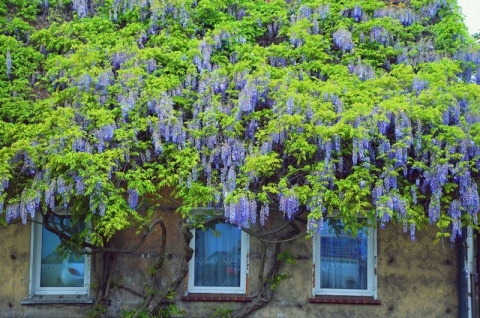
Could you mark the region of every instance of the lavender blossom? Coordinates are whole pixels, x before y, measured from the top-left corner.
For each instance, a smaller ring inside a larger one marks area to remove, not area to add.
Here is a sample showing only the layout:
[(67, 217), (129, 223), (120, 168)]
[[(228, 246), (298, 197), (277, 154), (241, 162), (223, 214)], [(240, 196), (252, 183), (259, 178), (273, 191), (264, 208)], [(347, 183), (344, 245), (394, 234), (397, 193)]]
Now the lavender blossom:
[(388, 189), (393, 189), (393, 190), (397, 189), (397, 175), (394, 173), (393, 173), (390, 171), (386, 177), (385, 180), (385, 187), (387, 188), (388, 185)]
[(308, 219), (307, 226), (307, 230), (313, 232), (319, 231), (317, 232), (323, 231), (324, 221), (323, 217), (316, 219), (312, 217), (309, 217)]
[(88, 10), (87, 0), (72, 0), (73, 8), (76, 12), (79, 19), (81, 19), (87, 17), (89, 8)]
[(376, 10), (374, 13), (374, 17), (389, 17), (397, 20), (404, 26), (409, 26), (413, 24), (417, 20), (417, 16), (415, 14), (410, 8), (406, 7), (401, 8), (397, 6), (389, 6)]
[(83, 178), (80, 176), (75, 176), (73, 177), (75, 184), (75, 193), (80, 196), (85, 194), (85, 184)]
[(440, 194), (442, 193), (435, 192), (437, 193), (433, 193), (430, 202), (428, 209), (428, 214), (430, 223), (433, 224), (439, 219), (440, 215)]
[(384, 28), (380, 26), (373, 26), (370, 32), (370, 37), (372, 41), (375, 41), (380, 44), (386, 47), (390, 45), (391, 40), (391, 36), (388, 31)]
[(227, 178), (225, 186), (227, 191), (229, 192), (233, 192), (236, 188), (236, 173), (234, 167), (230, 167), (228, 171)]
[(416, 228), (415, 223), (411, 223), (410, 226), (410, 239), (411, 241), (415, 241), (416, 239)]
[(358, 164), (358, 158), (359, 146), (359, 142), (358, 138), (353, 138), (352, 143), (352, 165), (355, 166)]
[(48, 187), (45, 191), (44, 195), (45, 203), (49, 208), (54, 209), (56, 206), (55, 197), (56, 183), (54, 178), (50, 183)]
[(10, 78), (12, 65), (12, 62), (10, 50), (7, 50), (6, 55), (6, 74), (8, 78)]
[(269, 215), (269, 206), (268, 202), (263, 202), (263, 203), (260, 210), (260, 223), (263, 227), (265, 224), (265, 222)]
[(477, 185), (475, 182), (472, 182), (467, 188), (461, 196), (462, 205), (467, 212), (471, 215), (473, 215), (477, 213), (480, 207), (480, 200), (478, 192)]
[(287, 219), (292, 219), (294, 215), (298, 210), (299, 208), (299, 204), (298, 200), (296, 196), (291, 194), (287, 195), (285, 195), (281, 193), (280, 195), (279, 193), (279, 210), (285, 214), (286, 214)]
[(128, 196), (128, 204), (130, 208), (130, 209), (134, 210), (137, 208), (138, 200), (139, 195), (137, 190), (135, 189), (130, 188), (127, 190)]
[(330, 161), (331, 157), (332, 147), (332, 142), (329, 140), (328, 140), (324, 143), (323, 144), (323, 149), (325, 153), (325, 164), (328, 165)]
[(243, 113), (247, 114), (252, 112), (255, 108), (255, 106), (257, 102), (258, 94), (256, 86), (253, 82), (254, 81), (247, 81), (247, 83), (243, 89), (240, 92), (238, 100), (239, 104), (239, 108)]
[(251, 213), (249, 207), (250, 209), (249, 201), (245, 196), (241, 196), (238, 200), (238, 203), (234, 202), (233, 201), (229, 204), (225, 206), (225, 217), (228, 218), (230, 223), (238, 225), (240, 227), (249, 227), (249, 222)]
[(417, 95), (421, 93), (420, 92), (428, 88), (428, 82), (424, 80), (418, 79), (420, 78), (415, 77), (413, 81), (412, 86), (413, 90), (415, 91)]
[(20, 203), (19, 209), (20, 207), (20, 212), (19, 212), (22, 223), (23, 224), (25, 225), (27, 221), (27, 211), (25, 207), (25, 205), (21, 204)]
[(80, 138), (76, 138), (73, 142), (72, 146), (72, 150), (78, 152), (85, 152), (86, 146), (86, 142), (84, 139)]
[(444, 0), (437, 0), (433, 2), (426, 5), (421, 8), (421, 16), (424, 17), (432, 19), (433, 18), (437, 15), (438, 11), (443, 3), (444, 3)]
[(459, 200), (453, 200), (450, 205), (448, 211), (449, 216), (450, 216), (453, 218), (460, 218), (461, 214), (461, 205)]
[(330, 7), (327, 3), (327, 5), (320, 5), (316, 10), (318, 15), (321, 19), (325, 19), (330, 12)]
[(341, 152), (341, 139), (340, 135), (335, 135), (333, 138), (335, 152), (338, 154)]
[(342, 51), (345, 55), (345, 52), (349, 52), (353, 49), (354, 45), (352, 40), (352, 36), (351, 32), (345, 29), (339, 29), (333, 33), (333, 40), (335, 45), (342, 50)]
[(452, 229), (450, 238), (450, 242), (452, 242), (452, 243), (456, 241), (457, 237), (461, 238), (462, 236), (462, 228), (461, 221), (457, 218), (456, 218), (452, 220)]
[(98, 207), (98, 211), (100, 216), (104, 216), (106, 211), (106, 204), (102, 201), (100, 201)]
[(391, 220), (391, 216), (390, 215), (387, 211), (383, 211), (383, 214), (381, 215), (380, 222), (380, 226), (383, 230), (385, 228), (387, 223)]
[(89, 92), (93, 81), (90, 75), (86, 74), (82, 76), (81, 76), (77, 83), (77, 87), (78, 86), (80, 91), (82, 91)]
[(23, 155), (23, 164), (22, 171), (26, 174), (30, 176), (34, 176), (36, 172), (36, 167), (35, 163), (32, 159), (28, 154), (26, 151)]
[(157, 65), (156, 60), (151, 58), (146, 61), (146, 70), (149, 75), (157, 70)]
[(124, 52), (118, 52), (112, 55), (110, 62), (112, 67), (112, 69), (115, 71), (119, 70), (122, 64), (126, 62), (129, 58), (128, 54)]
[(363, 14), (361, 7), (359, 5), (355, 5), (352, 11), (352, 17), (356, 22), (360, 22), (362, 18), (362, 14)]
[(448, 164), (442, 164), (444, 165), (439, 165), (437, 166), (436, 177), (437, 177), (439, 186), (444, 186), (447, 180), (449, 168)]
[(161, 142), (160, 137), (156, 129), (154, 129), (152, 133), (152, 141), (154, 148), (154, 153), (157, 157), (158, 156), (163, 153), (163, 147)]
[(60, 175), (57, 180), (57, 193), (61, 195), (62, 195), (66, 192), (67, 188), (65, 182), (65, 180)]
[(417, 188), (416, 186), (412, 186), (410, 189), (410, 192), (412, 200), (412, 204), (415, 205), (417, 204)]
[(381, 183), (377, 183), (375, 186), (372, 191), (372, 195), (373, 203), (377, 206), (378, 206), (380, 202), (380, 198), (382, 197), (383, 193), (383, 184)]
[(14, 220), (20, 217), (20, 204), (18, 203), (15, 203), (8, 205), (6, 209), (6, 222), (9, 223), (13, 220)]
[(5, 178), (2, 178), (0, 182), (0, 194), (1, 194), (8, 188), (9, 184), (9, 180)]
[(375, 77), (375, 71), (371, 65), (365, 64), (364, 65), (361, 61), (355, 65), (352, 72), (358, 76), (360, 80), (364, 81), (368, 80), (376, 78)]
[(245, 131), (245, 135), (246, 139), (250, 139), (253, 140), (255, 139), (255, 133), (258, 127), (258, 122), (254, 119), (250, 121), (247, 124)]

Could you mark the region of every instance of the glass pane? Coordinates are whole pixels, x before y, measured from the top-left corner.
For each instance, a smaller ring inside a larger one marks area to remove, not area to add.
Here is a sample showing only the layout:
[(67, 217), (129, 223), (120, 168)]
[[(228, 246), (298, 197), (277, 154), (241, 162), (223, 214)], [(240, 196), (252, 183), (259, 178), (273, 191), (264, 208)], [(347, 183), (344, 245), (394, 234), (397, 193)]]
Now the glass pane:
[[(84, 287), (85, 256), (71, 255), (67, 258), (63, 258), (55, 251), (60, 243), (60, 239), (54, 234), (42, 227), (41, 265), (41, 272), (40, 287)], [(54, 222), (60, 222), (60, 218), (56, 218)], [(64, 219), (65, 220), (68, 226), (68, 220)]]
[(337, 233), (328, 222), (325, 222), (321, 235), (320, 268), (320, 288), (339, 289), (346, 289), (367, 290), (367, 249), (368, 243), (367, 230), (359, 231), (356, 237), (353, 237), (349, 234), (337, 229)]
[(195, 270), (194, 285), (206, 287), (240, 287), (241, 257), (241, 230), (236, 227), (229, 224), (219, 223), (210, 228), (203, 230), (205, 231), (195, 230)]

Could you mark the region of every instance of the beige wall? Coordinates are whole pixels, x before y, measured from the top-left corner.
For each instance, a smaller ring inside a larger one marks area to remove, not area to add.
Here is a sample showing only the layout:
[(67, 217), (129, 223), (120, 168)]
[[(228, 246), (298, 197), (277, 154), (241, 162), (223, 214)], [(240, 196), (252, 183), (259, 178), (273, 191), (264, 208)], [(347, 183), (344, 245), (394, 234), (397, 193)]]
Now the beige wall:
[[(296, 260), (294, 264), (286, 264), (280, 272), (290, 274), (277, 288), (269, 305), (253, 313), (250, 317), (419, 317), (458, 317), (456, 284), (457, 270), (456, 249), (451, 247), (448, 240), (434, 245), (435, 229), (431, 228), (426, 231), (417, 234), (417, 242), (412, 242), (397, 226), (378, 231), (378, 297), (382, 304), (365, 306), (357, 305), (314, 304), (308, 302), (312, 287), (312, 244), (310, 239), (301, 238), (283, 245), (282, 251), (289, 250)], [(89, 306), (59, 305), (29, 306), (21, 305), (20, 301), (28, 295), (30, 251), (30, 226), (16, 224), (0, 230), (0, 240), (3, 250), (0, 254), (0, 317), (85, 317)], [(133, 253), (119, 256), (111, 271), (113, 281), (141, 293), (149, 282), (149, 269), (159, 259), (160, 228), (156, 228), (154, 234), (150, 237), (142, 248)], [(180, 231), (178, 216), (170, 212), (165, 219), (168, 227), (167, 256), (164, 266), (160, 273), (156, 288), (165, 291), (174, 280), (179, 276), (184, 256), (183, 237)], [(177, 307), (188, 317), (209, 317), (215, 308), (233, 309), (243, 305), (238, 303), (196, 302), (182, 302), (180, 298), (185, 290), (185, 282), (177, 291)], [(119, 317), (123, 310), (131, 309), (140, 303), (140, 298), (125, 289), (112, 287), (108, 295), (107, 309), (110, 317)], [(255, 238), (251, 238), (249, 278), (250, 293), (254, 293), (258, 274), (258, 263), (259, 259), (258, 242)], [(115, 245), (125, 247), (133, 243), (133, 233), (127, 233), (115, 238)], [(99, 275), (98, 266), (94, 266), (93, 276)], [(97, 264), (102, 258), (97, 258)]]
[(431, 228), (428, 232), (418, 233), (416, 242), (411, 242), (408, 236), (403, 234), (399, 227), (390, 227), (378, 230), (378, 297), (382, 305), (347, 305), (325, 304), (311, 304), (306, 300), (310, 297), (311, 287), (311, 272), (312, 260), (310, 256), (311, 246), (311, 240), (306, 240), (299, 242), (302, 246), (301, 250), (292, 243), (289, 249), (300, 258), (294, 265), (288, 265), (283, 269), (293, 277), (286, 281), (278, 288), (271, 305), (256, 312), (251, 317), (366, 317), (458, 317), (456, 280), (457, 274), (456, 249), (450, 247), (448, 240), (444, 244), (440, 243), (436, 245), (431, 244), (435, 237), (435, 229)]
[(0, 228), (0, 244), (1, 248), (0, 259), (0, 315), (4, 317), (22, 317), (25, 310), (20, 304), (20, 300), (28, 295), (30, 252), (30, 226), (19, 224), (11, 225), (6, 228)]
[[(301, 238), (293, 242), (284, 244), (283, 250), (289, 250), (296, 258), (295, 264), (286, 264), (282, 269), (282, 273), (288, 273), (290, 277), (281, 282), (268, 306), (253, 313), (250, 317), (331, 317), (369, 317), (457, 317), (457, 267), (456, 250), (448, 240), (434, 245), (435, 229), (431, 228), (417, 235), (416, 242), (411, 242), (409, 236), (404, 234), (400, 228), (391, 226), (384, 229), (378, 229), (378, 296), (382, 305), (312, 304), (307, 301), (311, 297), (312, 283), (312, 239)], [(239, 305), (232, 303), (189, 303), (179, 303), (187, 312), (187, 317), (206, 317), (215, 307), (235, 309)], [(255, 249), (255, 239), (251, 237), (250, 285), (255, 286), (255, 279), (258, 274), (255, 265), (258, 261), (259, 256)]]
[(10, 225), (5, 228), (0, 228), (0, 244), (2, 251), (0, 254), (0, 317), (19, 318), (19, 317), (46, 318), (85, 317), (90, 306), (53, 305), (31, 306), (21, 305), (21, 300), (27, 298), (29, 294), (30, 272), (30, 262), (31, 228), (30, 224), (24, 225), (20, 223)]

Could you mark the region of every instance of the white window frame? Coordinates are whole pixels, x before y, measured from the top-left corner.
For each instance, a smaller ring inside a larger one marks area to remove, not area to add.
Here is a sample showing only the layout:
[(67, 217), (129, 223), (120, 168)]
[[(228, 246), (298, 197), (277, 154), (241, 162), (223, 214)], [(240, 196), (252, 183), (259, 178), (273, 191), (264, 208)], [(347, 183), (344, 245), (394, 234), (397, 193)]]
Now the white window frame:
[(90, 286), (91, 264), (91, 259), (90, 255), (85, 255), (84, 280), (84, 286), (78, 287), (40, 287), (41, 277), (41, 259), (42, 237), (42, 233), (43, 225), (41, 215), (36, 218), (37, 223), (32, 223), (31, 230), (31, 245), (30, 268), (30, 295), (34, 296), (39, 295), (89, 295)]
[[(192, 248), (194, 252), (191, 259), (189, 263), (188, 293), (212, 293), (235, 294), (246, 294), (247, 290), (248, 265), (249, 245), (249, 235), (243, 231), (241, 231), (241, 251), (240, 255), (241, 259), (240, 266), (240, 286), (236, 287), (206, 286), (194, 286), (195, 268), (195, 231), (203, 231), (200, 229), (192, 229), (193, 238), (190, 241), (190, 248)], [(234, 227), (236, 227), (232, 224), (226, 223)]]
[(320, 268), (321, 262), (321, 237), (320, 233), (316, 233), (313, 237), (313, 279), (314, 281), (312, 291), (312, 296), (320, 295), (343, 296), (364, 296), (373, 297), (373, 299), (377, 299), (377, 277), (376, 273), (377, 265), (377, 233), (375, 228), (369, 227), (367, 235), (367, 289), (345, 289), (321, 288), (320, 284), (321, 280), (321, 272)]

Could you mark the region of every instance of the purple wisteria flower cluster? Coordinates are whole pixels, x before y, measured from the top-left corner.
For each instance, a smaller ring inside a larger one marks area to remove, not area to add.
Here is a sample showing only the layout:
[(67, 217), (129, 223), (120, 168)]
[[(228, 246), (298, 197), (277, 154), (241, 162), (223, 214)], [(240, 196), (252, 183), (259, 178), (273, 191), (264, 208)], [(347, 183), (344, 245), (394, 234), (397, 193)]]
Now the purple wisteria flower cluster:
[[(239, 226), (247, 228), (256, 223), (257, 218), (258, 207), (256, 199), (250, 199), (245, 196), (239, 197), (237, 202), (233, 201), (225, 205), (224, 211), (226, 219), (231, 223)], [(264, 205), (260, 210), (264, 216), (259, 219), (265, 221), (266, 216), (268, 216), (268, 206), (266, 212)]]
[(392, 37), (388, 31), (384, 28), (380, 26), (373, 26), (370, 32), (370, 37), (372, 41), (375, 41), (382, 45), (386, 47), (390, 45), (392, 42)]
[(424, 18), (433, 19), (438, 13), (441, 8), (447, 5), (447, 1), (445, 0), (436, 0), (426, 4), (426, 5), (421, 8), (421, 16)]
[(333, 33), (333, 39), (334, 43), (338, 48), (342, 50), (343, 53), (349, 52), (353, 49), (354, 45), (351, 32), (346, 29), (342, 28)]
[(413, 24), (418, 18), (414, 11), (408, 7), (388, 6), (380, 9), (377, 9), (374, 13), (374, 17), (379, 18), (383, 17), (387, 17), (398, 20), (401, 24), (405, 26), (409, 26)]
[(10, 78), (12, 66), (12, 59), (10, 50), (7, 50), (6, 54), (5, 54), (6, 72), (7, 78)]
[(361, 7), (362, 6), (356, 5), (352, 8), (346, 9), (342, 11), (342, 15), (346, 17), (352, 18), (355, 22), (359, 22), (363, 20), (363, 21), (368, 20), (368, 15), (364, 13)]
[(375, 71), (371, 65), (363, 63), (362, 61), (358, 61), (355, 65), (351, 64), (349, 66), (349, 71), (354, 74), (358, 76), (362, 81), (370, 80), (375, 78)]
[(292, 219), (299, 209), (299, 201), (295, 194), (293, 193), (289, 193), (286, 195), (282, 193), (278, 195), (279, 206), (279, 210), (284, 213), (287, 219)]
[(72, 2), (74, 10), (75, 10), (78, 16), (79, 19), (84, 18), (88, 16), (89, 9), (88, 6), (88, 1), (86, 0), (73, 0)]

